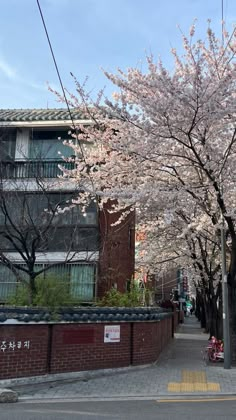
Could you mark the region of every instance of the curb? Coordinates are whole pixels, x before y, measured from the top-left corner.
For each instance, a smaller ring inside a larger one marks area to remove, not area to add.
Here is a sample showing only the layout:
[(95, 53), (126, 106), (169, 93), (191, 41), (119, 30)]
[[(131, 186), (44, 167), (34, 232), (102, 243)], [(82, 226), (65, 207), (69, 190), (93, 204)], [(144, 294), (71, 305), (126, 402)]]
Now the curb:
[(42, 385), (48, 383), (54, 383), (78, 381), (88, 380), (91, 378), (95, 378), (105, 376), (109, 376), (117, 374), (120, 374), (132, 371), (135, 371), (152, 367), (157, 362), (153, 362), (155, 363), (136, 366), (131, 366), (119, 368), (109, 369), (102, 369), (91, 371), (69, 372), (65, 373), (51, 374), (39, 376), (32, 377), (14, 378), (10, 379), (0, 380), (0, 387), (10, 386), (11, 387), (20, 387), (38, 385)]
[(41, 404), (48, 403), (69, 402), (106, 401), (122, 401), (143, 400), (145, 401), (154, 400), (158, 402), (179, 402), (188, 400), (191, 401), (195, 401), (202, 400), (206, 401), (215, 400), (236, 400), (236, 393), (228, 393), (216, 394), (212, 393), (204, 394), (195, 394), (185, 393), (187, 394), (169, 395), (171, 394), (145, 395), (134, 395), (126, 396), (128, 395), (120, 396), (90, 396), (86, 397), (82, 396), (71, 396), (67, 398), (65, 397), (44, 397), (37, 398), (33, 397), (19, 397), (19, 402), (24, 403), (30, 404), (37, 403)]

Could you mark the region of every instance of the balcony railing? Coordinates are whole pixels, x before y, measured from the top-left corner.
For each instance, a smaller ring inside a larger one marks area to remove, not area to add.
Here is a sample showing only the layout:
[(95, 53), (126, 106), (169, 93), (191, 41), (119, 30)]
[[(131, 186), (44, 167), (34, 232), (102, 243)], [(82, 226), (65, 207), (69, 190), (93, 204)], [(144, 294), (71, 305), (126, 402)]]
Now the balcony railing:
[(61, 160), (50, 160), (46, 161), (28, 160), (26, 161), (6, 161), (0, 162), (0, 175), (1, 179), (11, 179), (34, 178), (55, 178), (59, 175), (62, 175), (62, 171), (59, 168), (59, 164), (69, 170), (74, 169), (74, 162), (65, 162)]

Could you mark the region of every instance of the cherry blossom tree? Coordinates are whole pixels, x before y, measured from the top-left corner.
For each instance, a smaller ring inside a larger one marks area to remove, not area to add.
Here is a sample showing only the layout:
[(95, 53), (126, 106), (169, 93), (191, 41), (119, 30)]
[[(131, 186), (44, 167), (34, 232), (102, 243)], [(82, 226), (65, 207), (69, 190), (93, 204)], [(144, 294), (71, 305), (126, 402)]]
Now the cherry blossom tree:
[[(147, 57), (147, 69), (142, 71), (137, 68), (130, 68), (126, 71), (118, 70), (117, 74), (105, 73), (108, 79), (113, 82), (117, 90), (112, 100), (106, 99), (105, 105), (101, 105), (102, 92), (96, 103), (90, 100), (83, 86), (76, 81), (77, 95), (70, 94), (70, 106), (79, 107), (86, 113), (91, 124), (77, 127), (78, 132), (76, 136), (79, 141), (74, 147), (76, 170), (64, 172), (65, 177), (74, 178), (83, 183), (86, 194), (99, 196), (101, 205), (109, 199), (115, 199), (114, 210), (139, 208), (144, 211), (160, 203), (165, 203), (165, 214), (171, 217), (186, 208), (190, 217), (185, 223), (196, 233), (201, 231), (206, 219), (210, 222), (214, 237), (217, 236), (222, 219), (224, 219), (228, 246), (228, 281), (231, 315), (231, 332), (232, 344), (236, 339), (236, 227), (235, 223), (236, 211), (235, 179), (236, 175), (236, 67), (235, 59), (236, 45), (236, 34), (235, 30), (230, 34), (223, 32), (223, 39), (218, 39), (212, 30), (209, 22), (206, 41), (199, 40), (195, 41), (195, 25), (191, 26), (189, 38), (182, 34), (184, 53), (180, 56), (174, 48), (171, 52), (174, 60), (174, 69), (169, 71), (160, 60), (156, 63), (152, 55)], [(82, 141), (95, 147), (82, 146)], [(236, 351), (232, 358), (236, 359)], [(198, 241), (196, 234), (194, 241)]]
[[(163, 222), (160, 212), (156, 213), (156, 222), (147, 219), (147, 212), (145, 215), (145, 222), (142, 215), (142, 223), (137, 223), (136, 230), (141, 232), (145, 232), (139, 244), (138, 249), (137, 265), (149, 272), (155, 273), (159, 278), (164, 277), (175, 267), (175, 274), (178, 268), (184, 267), (188, 274), (188, 278), (191, 289), (201, 291), (202, 310), (203, 316), (201, 317), (202, 325), (211, 336), (222, 337), (222, 329), (221, 282), (220, 247), (219, 232), (215, 232), (210, 220), (205, 219), (204, 226), (196, 228), (191, 221), (193, 219), (192, 215), (187, 213), (186, 209), (182, 209)], [(177, 280), (175, 275), (175, 285)]]

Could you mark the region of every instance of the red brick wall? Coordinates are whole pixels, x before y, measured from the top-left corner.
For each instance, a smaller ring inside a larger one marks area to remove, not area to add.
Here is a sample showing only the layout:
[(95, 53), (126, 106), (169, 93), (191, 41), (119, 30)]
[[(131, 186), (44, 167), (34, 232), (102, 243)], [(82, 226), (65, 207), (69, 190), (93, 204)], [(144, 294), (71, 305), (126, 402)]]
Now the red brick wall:
[[(120, 327), (120, 343), (104, 343), (104, 326), (113, 324), (103, 323), (79, 324), (31, 325), (0, 325), (0, 379), (34, 376), (50, 373), (56, 373), (119, 367), (149, 363), (155, 361), (172, 336), (172, 317), (160, 321), (129, 323), (117, 323)], [(23, 347), (25, 342), (29, 341), (29, 348), (10, 348), (10, 343), (17, 343), (21, 342)], [(6, 350), (2, 352), (1, 347), (4, 341), (8, 344)]]
[(127, 280), (131, 280), (134, 275), (135, 247), (135, 217), (134, 212), (130, 213), (123, 222), (116, 226), (111, 227), (111, 224), (117, 220), (117, 215), (111, 214), (105, 209), (100, 212), (99, 221), (100, 219), (100, 227), (101, 241), (99, 266), (98, 287), (97, 293), (99, 297), (103, 296), (105, 292), (111, 288), (115, 284), (117, 285), (117, 289), (121, 292), (126, 292), (126, 284)]
[(159, 356), (161, 352), (171, 339), (172, 335), (172, 318), (167, 318), (159, 322), (145, 323), (133, 323), (133, 356), (132, 365), (138, 365), (148, 363), (156, 361)]
[(120, 324), (120, 334), (121, 338), (120, 343), (104, 343), (104, 324), (87, 324), (55, 325), (53, 329), (52, 346), (51, 373), (74, 371), (90, 370), (104, 368), (121, 367), (130, 365), (130, 323)]
[(156, 285), (156, 297), (157, 301), (169, 300), (172, 293), (173, 289), (176, 289), (178, 285), (177, 280), (177, 274), (176, 268), (177, 267), (169, 268), (169, 269), (167, 273), (163, 275), (163, 278), (157, 278)]
[[(0, 379), (31, 376), (45, 374), (47, 370), (48, 340), (48, 325), (9, 325), (5, 326), (0, 326)], [(29, 342), (29, 348), (23, 346), (25, 342)], [(10, 347), (10, 343), (12, 343), (12, 347)], [(17, 348), (19, 347), (21, 342), (21, 348)], [(6, 347), (5, 351), (2, 349)]]

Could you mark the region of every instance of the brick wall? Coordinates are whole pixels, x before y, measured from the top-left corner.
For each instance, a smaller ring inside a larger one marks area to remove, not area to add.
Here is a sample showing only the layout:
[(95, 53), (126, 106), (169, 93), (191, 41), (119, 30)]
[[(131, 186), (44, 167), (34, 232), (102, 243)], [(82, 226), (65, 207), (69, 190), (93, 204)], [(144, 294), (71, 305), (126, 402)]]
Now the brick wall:
[(162, 278), (158, 278), (156, 284), (156, 297), (157, 301), (169, 300), (172, 293), (173, 289), (176, 289), (178, 285), (177, 281), (177, 277), (176, 268), (174, 267), (168, 269), (167, 273), (164, 274)]
[(40, 375), (47, 373), (48, 342), (48, 325), (9, 325), (5, 326), (0, 326), (0, 379)]
[(137, 365), (154, 362), (157, 359), (161, 352), (168, 343), (172, 337), (172, 318), (167, 318), (159, 322), (148, 323), (137, 323), (133, 324), (133, 355), (132, 364)]
[(155, 361), (172, 336), (172, 316), (159, 321), (147, 322), (125, 322), (115, 324), (120, 326), (120, 342), (114, 343), (104, 343), (104, 325), (113, 325), (108, 323), (75, 324), (75, 323), (47, 325), (28, 324), (24, 325), (0, 325), (0, 379), (34, 376), (50, 373), (56, 373), (119, 367), (149, 363)]
[(99, 219), (101, 240), (98, 283), (98, 288), (97, 293), (99, 297), (103, 296), (106, 291), (116, 284), (119, 291), (124, 293), (126, 290), (126, 284), (127, 280), (131, 280), (134, 275), (135, 247), (135, 217), (134, 212), (130, 213), (123, 222), (116, 226), (111, 226), (117, 219), (117, 215), (109, 213), (105, 207), (100, 213)]
[(121, 338), (120, 343), (104, 343), (104, 324), (91, 324), (81, 325), (77, 324), (65, 325), (57, 325), (53, 328), (51, 366), (51, 373), (88, 370), (103, 368), (122, 367), (130, 365), (130, 323), (124, 323), (120, 325), (120, 334)]

